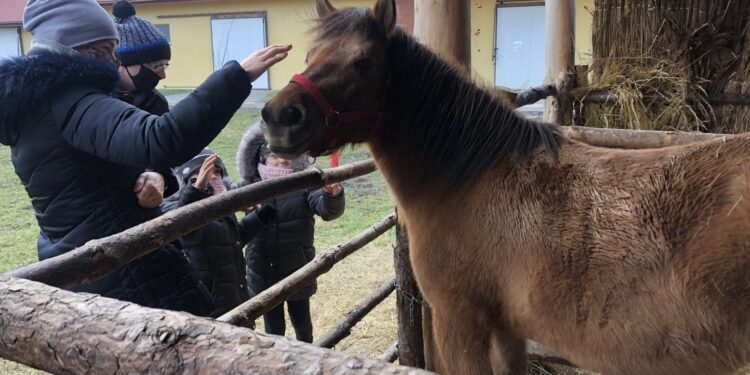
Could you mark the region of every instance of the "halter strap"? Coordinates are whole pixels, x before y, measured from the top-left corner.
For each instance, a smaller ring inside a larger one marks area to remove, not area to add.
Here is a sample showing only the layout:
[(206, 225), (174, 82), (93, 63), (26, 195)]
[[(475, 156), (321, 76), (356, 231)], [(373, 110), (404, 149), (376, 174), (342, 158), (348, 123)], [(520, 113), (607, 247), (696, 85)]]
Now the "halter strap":
[(334, 109), (327, 99), (319, 90), (316, 85), (307, 78), (299, 74), (294, 74), (290, 81), (301, 86), (309, 93), (325, 116), (325, 120), (327, 127), (328, 138), (327, 145), (328, 151), (336, 147), (338, 128), (344, 125), (362, 121), (374, 122), (371, 126), (373, 132), (377, 130), (382, 116), (382, 107), (384, 103), (384, 97), (382, 97), (374, 107), (362, 110), (350, 111), (342, 113)]

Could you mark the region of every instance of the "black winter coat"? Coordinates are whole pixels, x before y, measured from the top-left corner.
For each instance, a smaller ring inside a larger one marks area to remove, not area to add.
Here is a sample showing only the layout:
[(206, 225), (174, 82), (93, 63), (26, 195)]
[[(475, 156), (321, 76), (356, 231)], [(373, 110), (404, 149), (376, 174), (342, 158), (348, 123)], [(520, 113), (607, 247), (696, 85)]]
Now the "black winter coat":
[[(183, 242), (188, 258), (193, 266), (198, 270), (202, 281), (210, 291), (216, 305), (216, 309), (208, 315), (215, 317), (222, 315), (250, 298), (246, 282), (245, 262), (242, 249), (262, 228), (263, 224), (256, 213), (252, 212), (238, 221), (235, 215), (227, 216), (209, 224), (183, 237)], [(185, 185), (179, 193), (166, 199), (162, 207), (164, 212), (169, 211), (212, 196), (210, 184), (207, 191), (201, 191), (190, 185)]]
[[(164, 170), (184, 162), (197, 153), (221, 131), (250, 92), (250, 83), (246, 74), (235, 61), (213, 74), (188, 97), (163, 116), (152, 115), (111, 96), (119, 77), (113, 66), (82, 55), (41, 52), (0, 62), (0, 143), (11, 146), (13, 165), (32, 202), (41, 231), (38, 240), (39, 259), (46, 259), (65, 253), (93, 239), (109, 236), (154, 218), (160, 214), (160, 208), (144, 209), (139, 205), (131, 187), (144, 169)], [(150, 306), (202, 314), (213, 308), (210, 297), (177, 247), (168, 245), (119, 269), (95, 284), (82, 286), (77, 289)]]
[[(311, 192), (296, 192), (285, 195), (264, 203), (274, 205), (278, 211), (276, 221), (264, 227), (261, 231), (250, 243), (246, 251), (246, 258), (248, 269), (248, 282), (251, 292), (257, 294), (283, 279), (309, 262), (315, 257), (314, 236), (315, 213), (326, 221), (335, 219), (343, 214), (345, 206), (344, 192), (335, 197), (326, 194), (323, 190), (319, 189)], [(297, 300), (311, 297), (317, 290), (317, 283), (315, 281), (288, 299)]]

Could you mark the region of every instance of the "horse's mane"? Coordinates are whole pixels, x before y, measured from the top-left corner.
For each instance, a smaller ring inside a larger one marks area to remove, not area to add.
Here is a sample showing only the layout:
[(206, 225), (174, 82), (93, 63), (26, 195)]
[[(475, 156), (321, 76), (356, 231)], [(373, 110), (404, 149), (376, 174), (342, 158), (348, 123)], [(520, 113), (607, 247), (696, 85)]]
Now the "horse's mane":
[(410, 149), (415, 151), (420, 165), (427, 169), (422, 177), (427, 180), (443, 180), (449, 189), (473, 180), (488, 168), (512, 155), (518, 157), (516, 162), (526, 160), (537, 146), (542, 144), (553, 154), (557, 153), (556, 130), (553, 125), (535, 122), (521, 117), (508, 108), (490, 92), (481, 88), (452, 65), (441, 59), (402, 30), (398, 28), (389, 43), (390, 84), (403, 95), (394, 102), (401, 107), (398, 112), (406, 129)]
[[(526, 161), (538, 145), (543, 144), (550, 154), (556, 155), (558, 149), (556, 128), (552, 125), (535, 122), (521, 117), (508, 108), (489, 91), (481, 88), (471, 79), (418, 42), (398, 27), (388, 43), (390, 82), (392, 96), (387, 99), (388, 111), (399, 114), (398, 125), (405, 128), (399, 132), (406, 138), (411, 156), (415, 157), (420, 169), (417, 173), (421, 182), (442, 185), (444, 191), (450, 191), (475, 179), (484, 171), (501, 161), (513, 156), (516, 163)], [(370, 15), (369, 10), (346, 8), (320, 21), (316, 31), (319, 39), (328, 38), (351, 32), (365, 33), (368, 38), (384, 38), (382, 29)], [(396, 124), (384, 124), (384, 131)]]

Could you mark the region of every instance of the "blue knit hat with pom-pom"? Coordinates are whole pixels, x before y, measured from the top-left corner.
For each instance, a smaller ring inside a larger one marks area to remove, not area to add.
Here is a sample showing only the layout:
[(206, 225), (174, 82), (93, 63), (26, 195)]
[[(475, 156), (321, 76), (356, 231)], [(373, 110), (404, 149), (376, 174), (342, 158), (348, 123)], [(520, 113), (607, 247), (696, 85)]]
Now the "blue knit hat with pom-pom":
[(136, 65), (171, 58), (171, 51), (169, 43), (166, 36), (155, 26), (149, 21), (135, 15), (136, 11), (132, 4), (125, 0), (121, 0), (116, 3), (113, 8), (114, 22), (118, 30), (120, 37), (120, 43), (114, 53), (123, 66)]

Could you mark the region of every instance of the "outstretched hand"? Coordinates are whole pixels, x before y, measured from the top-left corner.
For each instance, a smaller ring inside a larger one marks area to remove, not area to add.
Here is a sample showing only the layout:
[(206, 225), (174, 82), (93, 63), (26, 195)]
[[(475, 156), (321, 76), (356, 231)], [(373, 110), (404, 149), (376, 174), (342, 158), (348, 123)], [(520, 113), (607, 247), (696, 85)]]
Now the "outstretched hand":
[(252, 83), (259, 78), (262, 74), (272, 66), (286, 58), (293, 45), (289, 44), (287, 45), (273, 45), (253, 53), (244, 60), (242, 61), (241, 66), (247, 73)]
[(196, 180), (193, 184), (194, 187), (199, 190), (204, 191), (207, 189), (210, 180), (215, 170), (215, 164), (218, 158), (217, 154), (212, 154), (205, 159), (200, 169)]

